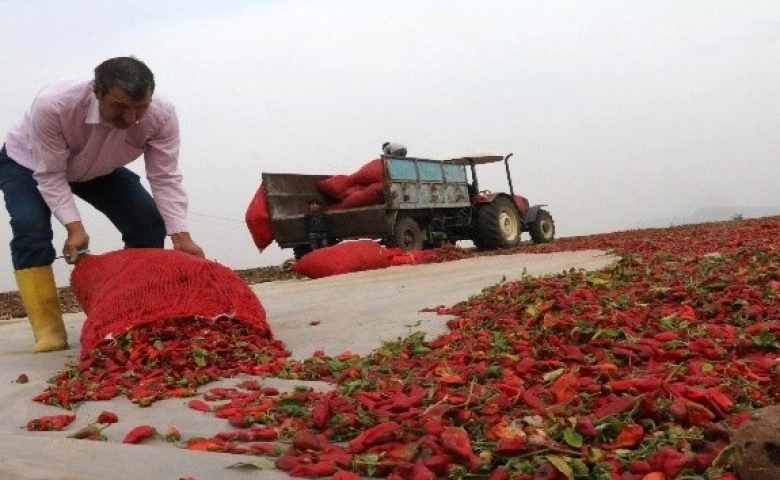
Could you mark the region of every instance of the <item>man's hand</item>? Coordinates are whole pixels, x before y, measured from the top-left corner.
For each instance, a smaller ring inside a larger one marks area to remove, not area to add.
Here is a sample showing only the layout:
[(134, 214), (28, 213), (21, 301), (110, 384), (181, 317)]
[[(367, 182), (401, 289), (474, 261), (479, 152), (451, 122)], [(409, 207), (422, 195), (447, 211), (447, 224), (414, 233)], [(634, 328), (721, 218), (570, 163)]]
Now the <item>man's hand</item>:
[(89, 246), (89, 237), (81, 221), (77, 221), (66, 224), (67, 236), (62, 252), (67, 263), (74, 264), (79, 260), (78, 250), (86, 250)]
[(170, 235), (173, 244), (173, 248), (176, 250), (192, 254), (201, 257), (206, 257), (203, 251), (191, 238), (189, 232), (178, 232)]

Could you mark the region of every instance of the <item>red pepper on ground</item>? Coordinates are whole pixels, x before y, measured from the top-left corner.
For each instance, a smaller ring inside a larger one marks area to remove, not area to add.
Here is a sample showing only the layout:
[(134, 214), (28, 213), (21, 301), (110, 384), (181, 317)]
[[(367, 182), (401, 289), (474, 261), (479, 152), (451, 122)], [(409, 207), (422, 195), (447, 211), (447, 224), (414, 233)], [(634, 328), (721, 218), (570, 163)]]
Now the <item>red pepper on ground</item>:
[(361, 480), (364, 478), (350, 471), (339, 470), (333, 475), (332, 480)]
[(141, 442), (152, 437), (156, 434), (156, 430), (153, 427), (146, 425), (134, 427), (124, 438), (122, 443), (136, 444)]
[(423, 462), (422, 459), (418, 459), (414, 464), (411, 471), (410, 480), (437, 480), (437, 475), (429, 469), (426, 466)]
[(202, 400), (197, 399), (193, 399), (188, 402), (188, 406), (189, 408), (203, 412), (212, 412), (212, 407), (208, 404)]
[(58, 431), (62, 430), (75, 420), (75, 415), (63, 414), (65, 415), (51, 415), (39, 417), (28, 422), (26, 426), (28, 431)]
[(444, 450), (458, 459), (471, 463), (476, 460), (476, 455), (474, 454), (469, 436), (465, 429), (458, 427), (448, 427), (442, 433), (440, 437)]
[(97, 423), (112, 424), (118, 422), (118, 417), (116, 413), (107, 411), (102, 411), (99, 415), (97, 419)]
[(381, 423), (370, 428), (362, 432), (356, 437), (348, 442), (351, 453), (361, 453), (371, 446), (386, 442), (392, 439), (400, 433), (399, 425), (395, 422), (390, 421)]
[(289, 475), (293, 477), (321, 477), (333, 475), (338, 469), (333, 461), (322, 461), (317, 463), (307, 464), (298, 464), (289, 471)]
[(330, 419), (330, 408), (326, 400), (322, 399), (320, 402), (315, 405), (312, 411), (312, 423), (319, 428), (324, 428), (327, 426)]

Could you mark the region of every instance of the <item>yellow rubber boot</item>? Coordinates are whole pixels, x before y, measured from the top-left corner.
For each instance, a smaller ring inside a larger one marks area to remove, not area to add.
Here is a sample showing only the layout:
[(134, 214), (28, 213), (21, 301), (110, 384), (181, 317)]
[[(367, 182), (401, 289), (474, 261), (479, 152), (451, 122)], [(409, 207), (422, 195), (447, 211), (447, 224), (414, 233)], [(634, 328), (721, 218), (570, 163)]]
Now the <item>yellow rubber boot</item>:
[(14, 271), (20, 296), (33, 330), (35, 342), (33, 349), (35, 353), (62, 350), (67, 348), (67, 336), (60, 307), (52, 266), (42, 266)]

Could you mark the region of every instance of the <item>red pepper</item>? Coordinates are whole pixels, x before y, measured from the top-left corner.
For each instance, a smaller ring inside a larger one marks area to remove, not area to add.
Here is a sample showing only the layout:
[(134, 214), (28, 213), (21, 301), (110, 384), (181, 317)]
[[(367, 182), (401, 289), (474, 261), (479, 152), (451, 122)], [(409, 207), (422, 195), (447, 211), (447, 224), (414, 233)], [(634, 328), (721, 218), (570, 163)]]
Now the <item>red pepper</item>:
[(524, 390), (521, 396), (522, 400), (530, 407), (534, 409), (538, 414), (542, 415), (546, 415), (548, 410), (548, 406), (535, 395), (528, 390)]
[(420, 441), (414, 441), (412, 442), (405, 442), (387, 451), (385, 459), (396, 461), (413, 462), (420, 452)]
[(438, 476), (424, 465), (422, 459), (418, 459), (414, 464), (411, 471), (410, 480), (437, 480)]
[(272, 441), (278, 439), (278, 433), (276, 429), (263, 426), (254, 426), (242, 433), (246, 433), (250, 441)]
[(652, 472), (653, 469), (649, 462), (645, 460), (634, 460), (629, 464), (628, 469), (630, 473), (637, 475), (644, 475)]
[(423, 457), (421, 459), (427, 468), (440, 476), (445, 476), (448, 469), (453, 464), (453, 458), (447, 454), (434, 454), (434, 455)]
[(597, 421), (608, 416), (614, 415), (625, 412), (636, 404), (637, 398), (632, 396), (620, 396), (612, 402), (601, 407), (594, 412), (593, 416)]
[(578, 433), (587, 438), (594, 438), (599, 434), (595, 426), (593, 418), (590, 416), (585, 416), (577, 419), (575, 429)]
[(502, 468), (498, 468), (493, 471), (488, 479), (489, 480), (509, 480), (510, 478), (509, 473), (504, 469)]
[(361, 480), (364, 478), (350, 471), (339, 470), (333, 475), (332, 480)]
[(326, 443), (325, 439), (318, 436), (309, 431), (298, 431), (292, 441), (292, 447), (299, 451), (322, 451)]
[(610, 381), (608, 384), (611, 391), (618, 393), (635, 390), (641, 392), (649, 392), (657, 390), (661, 386), (661, 381), (658, 377), (646, 376), (644, 377), (637, 377), (629, 379), (615, 380)]
[(651, 466), (653, 470), (663, 472), (669, 478), (676, 478), (688, 464), (689, 460), (686, 455), (670, 447), (664, 447), (649, 457), (647, 461)]
[(189, 408), (203, 412), (212, 412), (212, 407), (204, 401), (197, 399), (193, 399), (188, 402), (188, 406)]
[(324, 461), (329, 460), (334, 462), (338, 468), (348, 469), (351, 468), (354, 457), (350, 454), (342, 450), (331, 449), (332, 444), (326, 452), (318, 454), (319, 461)]
[(58, 431), (62, 430), (75, 420), (75, 415), (66, 415), (53, 415), (43, 416), (29, 421), (26, 426), (28, 431)]
[(458, 427), (447, 427), (440, 436), (443, 449), (448, 453), (458, 459), (470, 462), (476, 458), (472, 448), (470, 439), (465, 429)]
[(528, 450), (528, 446), (524, 437), (515, 437), (511, 438), (500, 438), (493, 452), (495, 455), (504, 456), (515, 456), (524, 451)]
[(333, 475), (338, 469), (333, 461), (322, 461), (311, 464), (299, 464), (291, 469), (288, 474), (292, 477), (321, 477)]
[(112, 424), (118, 422), (118, 417), (116, 413), (111, 412), (107, 411), (102, 411), (99, 415), (97, 419), (97, 423)]
[(134, 427), (130, 432), (129, 431), (123, 440), (123, 443), (136, 444), (141, 442), (152, 437), (156, 434), (156, 430), (153, 427), (146, 425)]
[(391, 421), (378, 424), (362, 432), (356, 437), (349, 441), (349, 448), (352, 453), (361, 453), (371, 446), (389, 441), (396, 437), (400, 432), (399, 424)]
[(187, 449), (197, 451), (218, 452), (222, 452), (226, 451), (227, 443), (217, 438), (192, 438), (187, 441)]
[(330, 408), (328, 404), (324, 399), (314, 406), (312, 413), (312, 421), (314, 425), (320, 428), (325, 428), (328, 424), (330, 417)]
[(94, 440), (103, 441), (107, 439), (102, 433), (102, 429), (94, 425), (89, 425), (69, 435), (68, 434), (68, 438), (79, 439)]
[(555, 397), (555, 401), (558, 403), (563, 403), (568, 402), (577, 395), (578, 387), (578, 380), (572, 373), (566, 373), (557, 378), (550, 389)]
[(616, 449), (633, 447), (635, 445), (644, 437), (644, 430), (642, 426), (637, 424), (631, 424), (625, 426), (620, 432), (615, 440), (608, 444), (602, 445), (606, 449)]

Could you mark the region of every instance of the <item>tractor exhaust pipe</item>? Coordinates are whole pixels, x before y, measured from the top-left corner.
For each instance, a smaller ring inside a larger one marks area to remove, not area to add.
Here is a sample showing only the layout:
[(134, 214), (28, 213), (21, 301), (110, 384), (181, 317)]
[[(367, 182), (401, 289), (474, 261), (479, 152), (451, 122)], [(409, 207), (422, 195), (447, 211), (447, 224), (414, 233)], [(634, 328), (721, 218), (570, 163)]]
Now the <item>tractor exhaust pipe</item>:
[(509, 158), (513, 156), (513, 153), (510, 153), (505, 156), (504, 160), (506, 173), (509, 186), (509, 192), (511, 197), (514, 198), (514, 193), (512, 180), (508, 163)]

